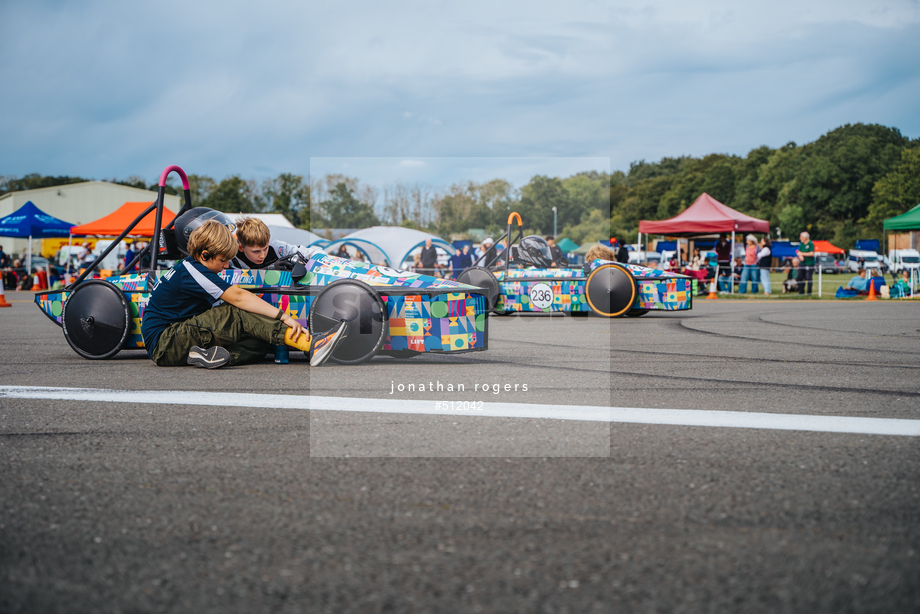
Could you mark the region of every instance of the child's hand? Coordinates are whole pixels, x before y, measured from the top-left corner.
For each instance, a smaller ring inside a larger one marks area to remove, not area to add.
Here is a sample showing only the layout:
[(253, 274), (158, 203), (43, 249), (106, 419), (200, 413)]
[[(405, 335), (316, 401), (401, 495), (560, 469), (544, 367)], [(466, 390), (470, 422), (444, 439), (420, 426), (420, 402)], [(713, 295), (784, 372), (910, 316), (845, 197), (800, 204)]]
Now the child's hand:
[(287, 314), (282, 318), (282, 322), (292, 329), (291, 335), (292, 341), (296, 342), (299, 338), (305, 331), (299, 321), (295, 319), (288, 314)]

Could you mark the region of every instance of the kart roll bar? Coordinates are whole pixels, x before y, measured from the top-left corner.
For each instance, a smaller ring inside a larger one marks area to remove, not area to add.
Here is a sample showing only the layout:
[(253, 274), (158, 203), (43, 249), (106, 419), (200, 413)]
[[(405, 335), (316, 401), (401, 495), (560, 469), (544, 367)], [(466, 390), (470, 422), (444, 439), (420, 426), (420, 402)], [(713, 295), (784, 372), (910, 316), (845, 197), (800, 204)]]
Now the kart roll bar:
[[(152, 210), (156, 209), (153, 240), (142, 250), (135, 257), (130, 263), (121, 270), (119, 276), (129, 270), (151, 249), (151, 245), (159, 245), (165, 194), (166, 179), (169, 174), (174, 171), (180, 175), (184, 192), (184, 204), (165, 230), (172, 228), (177, 218), (191, 207), (191, 201), (190, 188), (186, 173), (179, 167), (174, 164), (164, 169), (160, 177), (157, 199), (136, 218), (125, 229), (79, 276), (74, 282), (66, 286), (65, 290), (71, 290), (82, 281), (92, 272), (97, 269), (102, 261)], [(155, 271), (159, 249), (155, 249), (151, 258), (150, 271)]]
[[(514, 242), (518, 241), (523, 238), (523, 226), (521, 216), (516, 212), (510, 212), (508, 219), (508, 228), (507, 232), (500, 236), (496, 242), (474, 262), (471, 266), (480, 266), (481, 261), (489, 261), (487, 257), (493, 252), (497, 254), (497, 246), (504, 238), (508, 237), (507, 253), (505, 259), (504, 268), (507, 273), (510, 263), (510, 258), (511, 248)], [(512, 221), (516, 219), (517, 223), (517, 236), (511, 240), (512, 226)]]

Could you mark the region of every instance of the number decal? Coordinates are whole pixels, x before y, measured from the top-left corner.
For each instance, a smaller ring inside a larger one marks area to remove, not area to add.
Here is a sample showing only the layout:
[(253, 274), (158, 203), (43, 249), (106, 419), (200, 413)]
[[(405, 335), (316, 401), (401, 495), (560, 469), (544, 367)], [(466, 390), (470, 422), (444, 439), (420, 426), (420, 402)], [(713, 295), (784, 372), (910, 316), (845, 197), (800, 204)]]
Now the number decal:
[(545, 309), (551, 306), (553, 302), (553, 293), (551, 288), (548, 284), (542, 283), (537, 283), (530, 288), (530, 302), (536, 307), (540, 309)]

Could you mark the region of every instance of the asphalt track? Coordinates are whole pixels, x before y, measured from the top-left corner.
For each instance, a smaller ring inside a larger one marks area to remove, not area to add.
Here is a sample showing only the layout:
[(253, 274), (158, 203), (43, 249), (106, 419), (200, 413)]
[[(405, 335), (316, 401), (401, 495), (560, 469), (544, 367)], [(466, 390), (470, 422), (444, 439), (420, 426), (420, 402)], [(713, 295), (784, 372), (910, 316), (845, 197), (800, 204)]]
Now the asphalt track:
[[(917, 612), (920, 603), (920, 436), (831, 431), (830, 426), (860, 417), (916, 429), (920, 416), (920, 302), (698, 301), (691, 312), (630, 319), (492, 318), (489, 352), (451, 357), (376, 359), (366, 366), (311, 369), (301, 360), (214, 371), (156, 368), (138, 351), (103, 362), (81, 360), (24, 293), (6, 293), (14, 306), (0, 313), (0, 612), (252, 611), (454, 612), (726, 611)], [(483, 402), (483, 410), (430, 408), (438, 402)], [(198, 405), (209, 392), (221, 404)]]

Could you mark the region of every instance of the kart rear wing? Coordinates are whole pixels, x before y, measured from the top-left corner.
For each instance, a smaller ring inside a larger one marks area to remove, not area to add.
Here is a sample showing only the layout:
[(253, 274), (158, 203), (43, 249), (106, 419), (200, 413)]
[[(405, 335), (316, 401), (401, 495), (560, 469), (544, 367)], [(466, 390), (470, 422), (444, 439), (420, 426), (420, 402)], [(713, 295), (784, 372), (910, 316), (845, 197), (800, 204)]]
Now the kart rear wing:
[[(67, 286), (65, 290), (71, 290), (95, 270), (106, 257), (151, 211), (156, 210), (153, 239), (118, 274), (123, 275), (134, 267), (146, 253), (150, 250), (152, 245), (157, 245), (159, 249), (153, 250), (151, 257), (150, 271), (155, 272), (160, 251), (161, 231), (172, 229), (177, 218), (192, 207), (189, 182), (186, 173), (178, 166), (172, 165), (164, 169), (160, 176), (156, 201), (146, 208), (79, 276), (75, 281)], [(165, 195), (166, 179), (171, 172), (175, 172), (180, 176), (184, 192), (184, 203), (174, 218), (165, 229), (161, 229)]]

